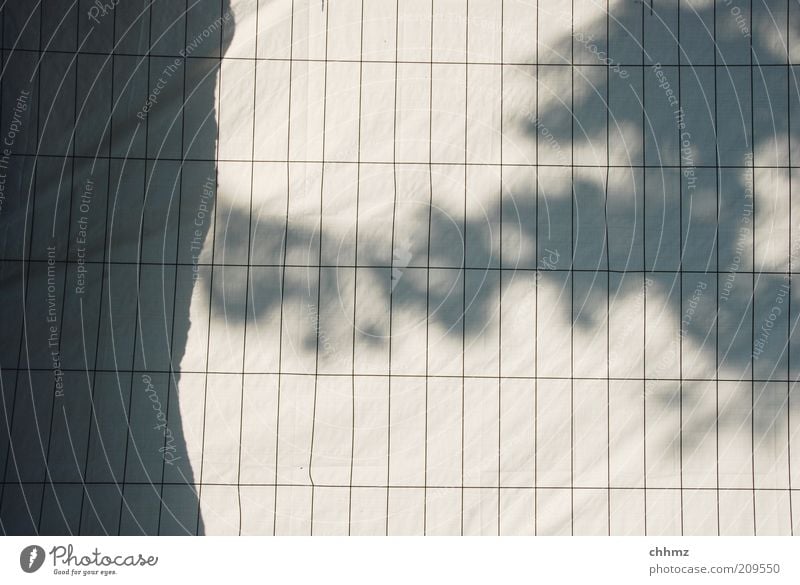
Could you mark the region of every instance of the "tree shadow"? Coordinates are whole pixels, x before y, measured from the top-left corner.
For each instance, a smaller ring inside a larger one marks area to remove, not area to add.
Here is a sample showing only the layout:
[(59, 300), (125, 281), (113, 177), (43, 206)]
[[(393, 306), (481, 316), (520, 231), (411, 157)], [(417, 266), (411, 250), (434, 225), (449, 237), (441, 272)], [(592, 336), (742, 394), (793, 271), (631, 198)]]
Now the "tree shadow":
[[(185, 3), (137, 1), (105, 6), (81, 0), (31, 5), (6, 2), (3, 9), (2, 129), (8, 138), (4, 197), (0, 219), (4, 332), (0, 354), (2, 400), (0, 527), (5, 534), (203, 534), (198, 494), (199, 472), (191, 466), (178, 394), (203, 392), (203, 377), (188, 376), (180, 369), (186, 353), (192, 296), (199, 294), (194, 247), (203, 244), (212, 224), (195, 218), (212, 216), (216, 195), (217, 85), (221, 54), (226, 52), (236, 27), (229, 0), (191, 0)], [(29, 94), (24, 112), (16, 104)]]
[[(751, 424), (753, 450), (772, 436), (788, 436), (790, 385), (798, 373), (789, 360), (795, 330), (797, 293), (785, 291), (786, 272), (797, 256), (786, 165), (795, 136), (788, 114), (798, 106), (798, 84), (793, 70), (784, 67), (791, 20), (762, 10), (752, 38), (740, 26), (741, 6), (678, 7), (677, 2), (655, 2), (653, 9), (641, 3), (618, 3), (607, 23), (605, 15), (583, 20), (584, 32), (559, 38), (550, 48), (550, 62), (527, 66), (528, 85), (520, 88), (518, 101), (506, 99), (503, 132), (520, 132), (522, 141), (536, 144), (538, 173), (514, 188), (470, 190), (465, 169), (463, 204), (449, 191), (442, 197), (433, 185), (441, 169), (432, 164), (417, 211), (398, 220), (397, 207), (409, 196), (395, 187), (393, 200), (361, 184), (360, 201), (374, 197), (386, 202), (375, 218), (356, 209), (362, 232), (325, 227), (326, 219), (296, 220), (287, 208), (261, 216), (255, 226), (247, 210), (230, 210), (227, 233), (252, 235), (228, 240), (232, 255), (243, 255), (250, 240), (266, 246), (279, 265), (290, 257), (298, 270), (291, 273), (240, 280), (231, 294), (214, 296), (218, 311), (235, 320), (255, 322), (282, 312), (290, 299), (315, 308), (322, 298), (336, 316), (326, 316), (324, 308), (279, 332), (301, 339), (292, 350), (308, 354), (311, 372), (339, 359), (320, 350), (331, 337), (365, 352), (371, 347), (384, 356), (401, 338), (394, 317), (361, 324), (346, 290), (339, 290), (338, 271), (357, 267), (357, 279), (376, 290), (378, 312), (394, 308), (409, 313), (423, 343), (431, 327), (437, 327), (442, 339), (477, 346), (497, 315), (497, 298), (527, 272), (537, 272), (537, 294), (550, 289), (558, 300), (543, 310), (554, 326), (573, 330), (556, 345), (569, 368), (596, 348), (620, 353), (595, 375), (610, 375), (612, 388), (622, 380), (642, 380), (649, 416), (656, 416), (651, 448), (667, 451), (679, 444), (688, 457), (717, 429), (738, 431)], [(319, 182), (305, 189), (323, 219), (330, 199)], [(412, 276), (417, 268), (454, 273), (441, 280)], [(504, 288), (493, 274), (500, 267), (516, 269)], [(533, 337), (536, 325), (522, 305), (518, 311)], [(563, 66), (574, 53), (578, 66), (565, 79)], [(496, 375), (496, 363), (489, 366), (477, 374)], [(680, 412), (680, 423), (672, 426), (670, 411)], [(370, 219), (383, 229), (364, 230)], [(540, 111), (528, 107), (534, 93)], [(749, 413), (751, 423), (742, 423), (741, 411)]]
[[(257, 320), (280, 310), (284, 299), (302, 297), (314, 305), (318, 290), (337, 291), (336, 272), (316, 267), (349, 267), (353, 258), (340, 255), (343, 239), (357, 240), (359, 278), (375, 283), (389, 303), (418, 315), (419, 327), (437, 324), (453, 338), (465, 337), (467, 345), (482, 334), (495, 311), (500, 279), (475, 276), (482, 284), (473, 290), (464, 283), (463, 271), (489, 274), (500, 266), (568, 276), (558, 282), (560, 303), (550, 309), (579, 331), (597, 331), (598, 351), (605, 351), (608, 314), (646, 299), (646, 331), (607, 333), (621, 345), (631, 344), (641, 356), (626, 370), (611, 377), (670, 381), (664, 384), (646, 383), (646, 396), (670, 408), (692, 410), (691, 398), (678, 378), (749, 382), (736, 396), (739, 406), (753, 408), (754, 441), (786, 420), (788, 390), (770, 381), (792, 379), (798, 375), (788, 360), (798, 312), (790, 312), (784, 273), (797, 256), (796, 229), (788, 246), (791, 217), (787, 163), (795, 132), (788, 115), (799, 103), (795, 70), (783, 67), (791, 24), (779, 8), (770, 12), (757, 5), (757, 23), (749, 25), (749, 6), (678, 6), (678, 2), (655, 2), (652, 11), (647, 3), (617, 3), (607, 24), (604, 14), (582, 20), (582, 31), (556, 40), (549, 49), (549, 62), (527, 66), (530, 83), (505, 102), (504, 132), (515, 131), (537, 146), (540, 172), (523, 188), (484, 190), (473, 195), (484, 208), (470, 215), (466, 196), (459, 214), (438, 206), (435, 189), (422, 196), (423, 204), (402, 224), (416, 226), (403, 240), (393, 232), (401, 220), (391, 220), (402, 194), (383, 207), (384, 234), (372, 235), (350, 229), (345, 237), (313, 218), (285, 221), (286, 209), (262, 215), (254, 225), (247, 209), (232, 209), (227, 216), (230, 254), (242, 255), (251, 240), (267, 247), (276, 259), (293, 258), (304, 271), (274, 284), (273, 276), (239, 281), (240, 290), (214, 297), (218, 310), (235, 320)], [(461, 273), (457, 283), (407, 279), (396, 289), (392, 279), (408, 250), (418, 266), (448, 269)], [(346, 316), (337, 321), (304, 324), (301, 349), (317, 353), (321, 331), (354, 325)], [(387, 320), (357, 330), (363, 344), (389, 346), (391, 322)], [(685, 422), (686, 445), (714, 421), (725, 426), (725, 412)], [(321, 218), (327, 198), (318, 182), (306, 192), (317, 200)], [(577, 64), (571, 76), (555, 64), (568, 63), (574, 53)], [(499, 251), (498, 240), (511, 233), (516, 244)], [(534, 93), (542, 106), (538, 112), (527, 108)], [(638, 286), (620, 286), (626, 277), (638, 278)], [(771, 330), (761, 344), (758, 333), (765, 327)], [(362, 201), (376, 194), (362, 188)], [(391, 229), (391, 253), (384, 250)]]

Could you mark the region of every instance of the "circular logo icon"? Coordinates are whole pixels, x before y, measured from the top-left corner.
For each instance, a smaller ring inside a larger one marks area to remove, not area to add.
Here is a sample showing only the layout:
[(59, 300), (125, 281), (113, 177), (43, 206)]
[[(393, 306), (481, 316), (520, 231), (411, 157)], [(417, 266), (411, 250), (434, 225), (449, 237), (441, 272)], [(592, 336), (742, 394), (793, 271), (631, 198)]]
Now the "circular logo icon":
[(23, 549), (20, 555), (20, 565), (22, 570), (27, 573), (32, 573), (41, 568), (45, 560), (45, 552), (43, 548), (37, 545), (30, 545)]

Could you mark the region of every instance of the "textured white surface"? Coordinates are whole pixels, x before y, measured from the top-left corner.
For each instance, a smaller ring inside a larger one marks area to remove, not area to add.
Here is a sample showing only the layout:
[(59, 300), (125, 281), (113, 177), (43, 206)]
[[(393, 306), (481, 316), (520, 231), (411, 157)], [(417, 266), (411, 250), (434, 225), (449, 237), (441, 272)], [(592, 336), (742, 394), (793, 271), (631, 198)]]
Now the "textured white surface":
[[(305, 0), (231, 0), (220, 69), (218, 33), (209, 35), (137, 131), (129, 130), (147, 94), (145, 62), (153, 82), (171, 58), (115, 57), (115, 97), (127, 80), (131, 87), (115, 106), (111, 144), (71, 145), (41, 161), (31, 209), (2, 210), (9, 337), (3, 344), (4, 435), (21, 453), (40, 438), (52, 445), (26, 475), (7, 454), (2, 515), (6, 531), (246, 534), (787, 534), (799, 525), (796, 323), (795, 264), (800, 246), (792, 188), (799, 100), (794, 66), (799, 8), (784, 2), (734, 2), (755, 32), (744, 35), (726, 3), (655, 0), (654, 5), (626, 1), (420, 0)], [(40, 225), (57, 221), (74, 258), (68, 203), (53, 204), (60, 164), (75, 153), (74, 193), (88, 172), (111, 193), (108, 215), (91, 220), (97, 262), (88, 273), (93, 295), (75, 320), (76, 297), (65, 287), (63, 335), (98, 335), (85, 350), (62, 347), (68, 371), (67, 398), (52, 398), (42, 299), (46, 283), (46, 257)], [(180, 464), (164, 463), (142, 382), (145, 374), (170, 407)], [(209, 2), (164, 34), (176, 48), (153, 52), (172, 56), (221, 14)], [(140, 43), (126, 51), (144, 56), (157, 14), (142, 11)], [(213, 210), (201, 214), (200, 197), (206, 180), (216, 180)], [(91, 171), (98, 149), (118, 158)], [(30, 267), (28, 304), (21, 304), (22, 274)], [(666, 88), (681, 96), (681, 128)], [(32, 135), (27, 154), (54, 144)], [(89, 447), (64, 447), (63, 417), (72, 440)], [(15, 90), (4, 87), (3, 125)], [(207, 76), (193, 103), (189, 83)], [(63, 449), (64, 470), (54, 469), (55, 450)], [(104, 242), (103, 221), (116, 230)], [(40, 434), (25, 419), (44, 421)], [(203, 249), (191, 247), (197, 228)], [(111, 455), (100, 456), (98, 436)], [(27, 413), (38, 399), (45, 410)]]

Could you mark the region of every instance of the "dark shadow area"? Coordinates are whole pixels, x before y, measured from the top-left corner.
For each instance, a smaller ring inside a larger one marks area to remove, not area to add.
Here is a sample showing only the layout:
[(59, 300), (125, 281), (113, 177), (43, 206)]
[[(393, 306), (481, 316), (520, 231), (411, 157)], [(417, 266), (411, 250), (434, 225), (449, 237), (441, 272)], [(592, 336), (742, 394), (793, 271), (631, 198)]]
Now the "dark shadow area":
[(2, 91), (3, 189), (0, 211), (0, 287), (2, 291), (0, 353), (2, 412), (0, 419), (0, 529), (5, 535), (204, 534), (197, 490), (199, 479), (190, 466), (177, 390), (203, 385), (203, 376), (184, 379), (179, 367), (185, 355), (192, 295), (201, 294), (193, 268), (198, 247), (213, 228), (213, 210), (216, 198), (217, 86), (220, 64), (236, 24), (228, 0), (91, 2), (87, 0), (54, 0), (42, 3), (5, 2), (2, 11)]

